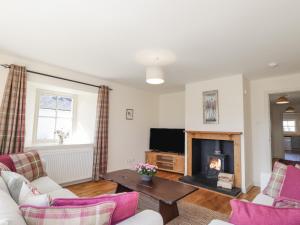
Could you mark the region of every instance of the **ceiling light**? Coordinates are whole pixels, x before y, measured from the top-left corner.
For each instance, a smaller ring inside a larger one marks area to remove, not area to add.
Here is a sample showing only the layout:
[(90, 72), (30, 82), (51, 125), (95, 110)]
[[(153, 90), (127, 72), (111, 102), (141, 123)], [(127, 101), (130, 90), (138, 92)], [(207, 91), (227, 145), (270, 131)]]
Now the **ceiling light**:
[(291, 106), (290, 106), (286, 108), (285, 112), (288, 113), (294, 113), (295, 112), (295, 108)]
[(290, 103), (288, 99), (284, 96), (279, 97), (276, 101), (276, 104), (286, 104)]
[(147, 67), (146, 70), (146, 81), (148, 84), (152, 84), (157, 85), (155, 84), (160, 84), (164, 83), (164, 74), (162, 68), (157, 66), (152, 66), (154, 67)]

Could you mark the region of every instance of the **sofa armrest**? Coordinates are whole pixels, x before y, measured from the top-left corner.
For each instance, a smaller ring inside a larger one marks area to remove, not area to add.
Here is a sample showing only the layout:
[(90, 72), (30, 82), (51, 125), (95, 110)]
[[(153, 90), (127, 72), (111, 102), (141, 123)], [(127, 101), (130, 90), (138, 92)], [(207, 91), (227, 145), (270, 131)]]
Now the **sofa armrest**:
[(233, 224), (224, 221), (218, 220), (213, 220), (207, 225), (231, 225)]
[(160, 214), (152, 210), (145, 210), (117, 224), (118, 225), (163, 225), (163, 220)]
[(47, 164), (45, 159), (43, 158), (41, 158), (41, 161), (43, 169), (46, 174), (47, 171)]

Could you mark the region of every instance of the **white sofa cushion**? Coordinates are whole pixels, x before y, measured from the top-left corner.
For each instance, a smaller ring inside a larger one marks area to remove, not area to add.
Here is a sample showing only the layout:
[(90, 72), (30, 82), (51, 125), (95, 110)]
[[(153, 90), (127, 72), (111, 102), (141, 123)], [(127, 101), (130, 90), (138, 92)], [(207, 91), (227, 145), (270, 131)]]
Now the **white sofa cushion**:
[(231, 225), (233, 224), (224, 221), (218, 220), (213, 220), (208, 224), (211, 225)]
[(8, 222), (9, 225), (26, 225), (26, 224), (22, 216), (18, 206), (8, 193), (3, 192), (5, 191), (0, 191), (0, 219)]
[(50, 178), (47, 176), (43, 177), (41, 177), (31, 182), (31, 184), (35, 187), (36, 187), (39, 192), (44, 194), (45, 193), (49, 193), (63, 188), (55, 182)]
[(0, 225), (9, 225), (7, 220), (0, 220)]
[(11, 196), (18, 205), (19, 201), (19, 197), (23, 183), (26, 182), (26, 183), (30, 183), (24, 176), (14, 172), (8, 171), (2, 171), (1, 176), (2, 174), (2, 177), (5, 182)]
[(258, 194), (252, 202), (258, 204), (264, 205), (271, 206), (273, 205), (274, 199), (272, 197), (265, 195), (261, 193), (259, 194)]
[(0, 190), (5, 192), (9, 194), (9, 191), (7, 187), (5, 182), (1, 176), (0, 177)]
[(58, 189), (60, 190), (51, 191), (53, 192), (48, 193), (52, 199), (57, 198), (75, 198), (79, 197), (77, 196), (72, 192), (67, 189)]
[(163, 220), (160, 214), (154, 211), (150, 210), (145, 210), (129, 218), (122, 222), (117, 224), (118, 225), (163, 225)]
[(50, 205), (50, 199), (48, 194), (40, 194), (35, 187), (32, 187), (31, 185), (24, 182), (23, 183), (19, 196), (19, 205), (31, 205), (43, 207), (46, 207)]

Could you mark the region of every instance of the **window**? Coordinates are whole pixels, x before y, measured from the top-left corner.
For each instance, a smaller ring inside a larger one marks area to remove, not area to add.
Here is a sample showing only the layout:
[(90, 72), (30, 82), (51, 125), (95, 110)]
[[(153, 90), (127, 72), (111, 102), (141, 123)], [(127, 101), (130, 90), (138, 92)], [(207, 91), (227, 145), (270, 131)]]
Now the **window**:
[(75, 108), (75, 96), (73, 95), (43, 90), (38, 90), (37, 92), (36, 105), (35, 120), (34, 143), (52, 143), (57, 141), (58, 139), (55, 131), (59, 130), (63, 130), (64, 132), (68, 132), (71, 137), (74, 128)]
[(296, 121), (294, 120), (283, 120), (283, 131), (286, 132), (296, 132)]

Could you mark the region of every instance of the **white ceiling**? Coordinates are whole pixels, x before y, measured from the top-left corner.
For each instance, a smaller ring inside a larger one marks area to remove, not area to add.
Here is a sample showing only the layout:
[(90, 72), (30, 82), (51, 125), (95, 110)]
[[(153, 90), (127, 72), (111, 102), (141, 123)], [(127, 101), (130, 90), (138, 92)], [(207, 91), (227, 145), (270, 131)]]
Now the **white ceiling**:
[[(300, 71), (300, 0), (160, 0), (80, 0), (11, 0), (7, 1), (2, 0), (0, 11), (0, 49), (17, 55), (101, 77), (110, 80), (149, 90), (166, 92), (183, 88), (185, 83), (240, 73), (244, 73), (249, 79), (254, 79)], [(149, 86), (145, 82), (145, 75), (144, 66), (137, 62), (136, 56), (140, 51), (158, 49), (166, 50), (175, 54), (176, 60), (173, 64), (165, 66), (166, 78), (166, 83), (158, 87)], [(279, 63), (279, 68), (269, 68), (267, 64), (274, 61)]]

